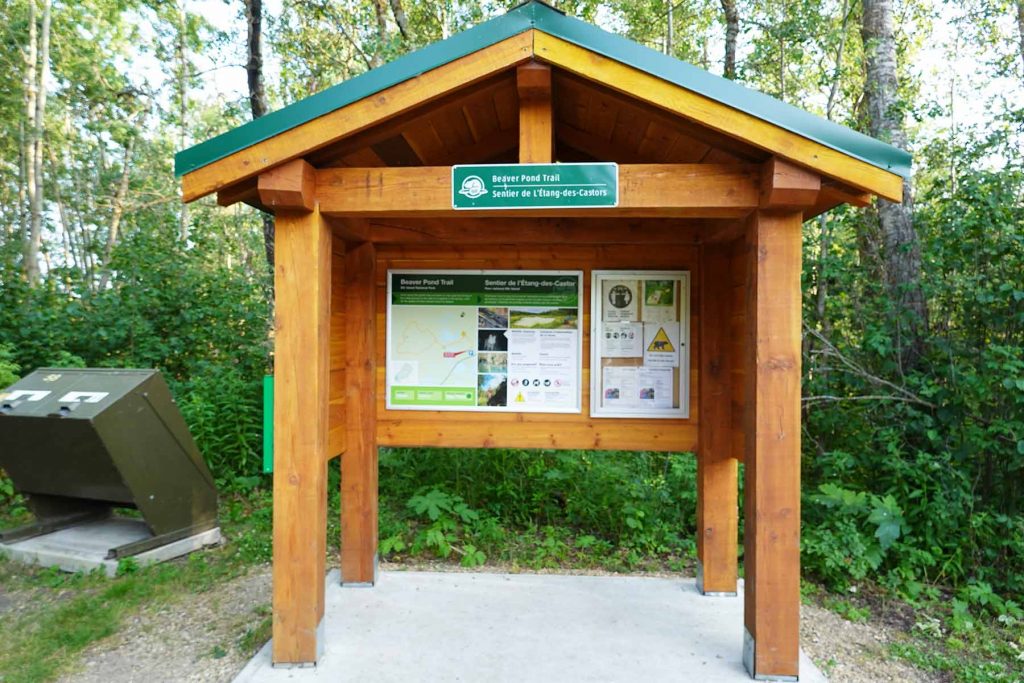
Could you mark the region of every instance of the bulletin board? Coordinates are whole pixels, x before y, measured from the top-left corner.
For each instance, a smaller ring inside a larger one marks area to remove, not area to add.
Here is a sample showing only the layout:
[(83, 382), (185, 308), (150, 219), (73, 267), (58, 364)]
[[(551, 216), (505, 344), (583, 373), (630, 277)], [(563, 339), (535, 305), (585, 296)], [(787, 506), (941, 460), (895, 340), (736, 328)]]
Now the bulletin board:
[(622, 271), (601, 270), (592, 272), (591, 341), (591, 416), (599, 417), (685, 418), (689, 417), (690, 339), (690, 279), (688, 271)]

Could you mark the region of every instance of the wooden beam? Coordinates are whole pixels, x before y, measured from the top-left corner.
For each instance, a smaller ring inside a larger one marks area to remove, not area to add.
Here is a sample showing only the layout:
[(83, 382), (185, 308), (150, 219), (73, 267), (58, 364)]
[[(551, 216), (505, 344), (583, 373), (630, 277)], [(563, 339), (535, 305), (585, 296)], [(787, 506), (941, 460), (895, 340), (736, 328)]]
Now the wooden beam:
[(276, 217), (275, 310), (275, 349), (273, 531), (273, 662), (280, 664), (313, 663), (318, 657), (317, 629), (323, 614), (326, 542), (326, 461), (329, 390), (329, 356), (331, 264), (331, 230), (317, 211), (307, 213), (283, 212)]
[[(718, 218), (744, 217), (759, 205), (760, 167), (748, 164), (681, 164), (675, 165), (641, 164), (619, 166), (620, 195), (618, 207), (606, 209), (576, 209), (477, 211), (471, 213), (480, 217), (510, 216), (519, 217), (543, 216), (582, 217), (601, 216), (701, 217)], [(343, 216), (420, 216), (467, 217), (469, 212), (452, 210), (451, 167), (416, 167), (418, 168), (322, 169), (317, 170), (317, 194), (323, 214)]]
[(697, 578), (698, 590), (707, 595), (735, 595), (737, 591), (738, 491), (738, 463), (732, 450), (731, 433), (732, 425), (731, 364), (728, 346), (732, 303), (730, 272), (731, 245), (719, 243), (702, 247), (700, 268), (701, 286), (699, 345), (700, 371), (699, 441), (697, 467), (698, 564)]
[(347, 388), (346, 369), (345, 338), (346, 334), (345, 299), (346, 288), (345, 281), (345, 241), (335, 231), (332, 242), (331, 301), (330, 337), (330, 376), (327, 460), (344, 453), (346, 443), (347, 421), (345, 410)]
[(761, 208), (810, 208), (816, 204), (821, 187), (821, 179), (819, 175), (777, 157), (772, 157), (763, 164), (761, 182)]
[(312, 211), (315, 199), (316, 170), (303, 159), (296, 159), (258, 175), (257, 185), (260, 202), (274, 213), (281, 210), (296, 211)]
[(559, 38), (536, 30), (534, 41), (534, 56), (551, 64), (655, 106), (834, 178), (862, 190), (871, 192), (892, 201), (901, 201), (903, 196), (903, 181), (902, 177), (789, 131), (767, 121), (661, 79), (649, 73), (603, 56)]
[(224, 207), (230, 206), (238, 202), (242, 202), (252, 205), (259, 204), (260, 200), (257, 185), (257, 180), (254, 178), (221, 189), (217, 193), (217, 205)]
[(798, 677), (800, 590), (800, 531), (801, 241), (802, 213), (756, 213), (748, 220), (747, 253), (745, 416), (746, 420), (745, 469), (745, 632), (744, 663), (753, 677)]
[(378, 452), (376, 440), (376, 278), (376, 259), (374, 246), (370, 242), (349, 246), (345, 258), (345, 319), (346, 423), (347, 427), (346, 448), (341, 460), (341, 577), (344, 584), (371, 584), (375, 582), (378, 512)]
[(833, 184), (823, 184), (817, 200), (814, 206), (804, 212), (804, 220), (806, 221), (843, 204), (849, 204), (861, 208), (871, 205), (872, 197), (869, 193), (861, 193), (846, 187)]
[(692, 219), (598, 218), (526, 218), (486, 217), (486, 229), (481, 229), (481, 217), (462, 217), (455, 218), (415, 218), (389, 217), (366, 219), (332, 218), (335, 235), (349, 242), (369, 241), (378, 244), (442, 244), (461, 245), (480, 244), (505, 245), (608, 244), (635, 245), (639, 244), (692, 245), (733, 240), (745, 226), (742, 220), (723, 221)]
[(668, 452), (691, 451), (697, 447), (697, 429), (691, 422), (680, 420), (605, 419), (597, 420), (550, 420), (550, 415), (517, 414), (518, 420), (481, 422), (474, 420), (453, 421), (448, 413), (420, 411), (415, 420), (404, 419), (402, 411), (386, 411), (378, 423), (377, 441), (380, 446), (406, 446), (460, 448), (582, 449), (595, 450), (638, 450)]
[(244, 179), (258, 175), (268, 169), (323, 147), (428, 103), (458, 89), (464, 88), (523, 62), (532, 55), (534, 30), (524, 32), (439, 67), (300, 125), (185, 174), (182, 178), (183, 199), (189, 202)]
[(552, 163), (554, 143), (552, 104), (552, 79), (550, 66), (532, 62), (517, 67), (517, 87), (519, 98), (519, 163)]

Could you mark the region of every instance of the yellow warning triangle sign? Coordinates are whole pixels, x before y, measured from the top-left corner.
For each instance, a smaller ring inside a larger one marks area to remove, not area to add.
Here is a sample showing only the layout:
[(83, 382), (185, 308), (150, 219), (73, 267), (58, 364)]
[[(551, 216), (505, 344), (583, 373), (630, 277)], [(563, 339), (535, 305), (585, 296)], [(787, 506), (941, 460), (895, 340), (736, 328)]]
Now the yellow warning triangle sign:
[(658, 331), (647, 348), (647, 352), (663, 352), (670, 353), (675, 351), (674, 347), (665, 330), (663, 327), (659, 327)]
[(522, 393), (523, 392), (519, 392), (515, 400), (517, 402), (524, 402), (524, 397)]

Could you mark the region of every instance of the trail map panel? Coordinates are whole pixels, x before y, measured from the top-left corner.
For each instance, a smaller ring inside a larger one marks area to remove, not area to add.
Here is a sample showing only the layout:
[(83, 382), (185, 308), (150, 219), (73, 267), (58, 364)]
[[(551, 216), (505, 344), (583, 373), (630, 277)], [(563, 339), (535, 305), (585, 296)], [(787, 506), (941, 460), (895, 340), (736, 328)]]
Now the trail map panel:
[(462, 271), (388, 270), (386, 401), (387, 409), (577, 413), (581, 411), (582, 271)]

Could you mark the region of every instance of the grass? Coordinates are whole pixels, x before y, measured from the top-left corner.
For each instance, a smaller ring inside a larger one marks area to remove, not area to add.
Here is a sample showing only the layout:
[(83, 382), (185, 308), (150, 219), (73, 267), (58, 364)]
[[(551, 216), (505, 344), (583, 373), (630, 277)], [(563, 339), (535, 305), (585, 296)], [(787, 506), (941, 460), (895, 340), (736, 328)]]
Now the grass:
[[(4, 683), (37, 683), (54, 679), (77, 661), (77, 655), (89, 646), (118, 632), (129, 617), (150, 606), (174, 603), (184, 595), (209, 591), (269, 559), (270, 517), (269, 494), (257, 491), (245, 496), (230, 496), (222, 501), (221, 524), (228, 542), (225, 546), (195, 554), (177, 561), (140, 568), (131, 563), (122, 563), (117, 578), (109, 579), (101, 572), (69, 574), (53, 569), (42, 569), (0, 560), (0, 582), (8, 592), (31, 592), (30, 606), (20, 614), (0, 614), (0, 631), (6, 635), (0, 641), (0, 680)], [(256, 616), (261, 620), (240, 634), (235, 645), (248, 654), (269, 638), (270, 625), (269, 606)], [(227, 652), (225, 645), (215, 645), (209, 656), (224, 656)]]
[[(957, 618), (946, 599), (938, 598), (908, 602), (900, 600), (880, 587), (868, 583), (862, 584), (857, 592), (839, 595), (828, 591), (820, 585), (804, 580), (802, 584), (803, 602), (817, 604), (854, 623), (884, 623), (897, 631), (898, 639), (888, 644), (888, 653), (892, 658), (903, 660), (920, 669), (937, 673), (941, 679), (963, 683), (1024, 683), (1024, 621), (1012, 616), (977, 613), (969, 620)], [(821, 665), (826, 674), (837, 664), (830, 660)]]
[[(605, 516), (600, 505), (593, 508), (590, 526), (578, 521), (587, 515), (580, 499), (547, 495), (523, 498), (523, 507), (547, 508), (546, 520), (517, 518), (507, 512), (531, 487), (504, 492), (505, 510), (478, 500), (473, 508), (459, 495), (445, 492), (441, 481), (409, 497), (409, 490), (381, 489), (381, 557), (398, 562), (502, 566), (508, 569), (593, 569), (616, 572), (668, 571), (692, 572), (695, 552), (689, 530), (676, 521), (676, 507), (661, 509), (642, 498), (666, 476), (692, 477), (688, 460), (669, 459), (644, 476), (625, 475), (624, 498), (602, 504), (616, 512), (604, 522), (628, 519), (616, 537), (613, 527), (599, 529)], [(52, 680), (73, 667), (84, 649), (118, 632), (131, 617), (148, 608), (171, 605), (186, 594), (212, 590), (271, 558), (271, 500), (269, 490), (255, 488), (221, 497), (221, 523), (227, 544), (180, 560), (143, 568), (124, 562), (119, 576), (111, 580), (100, 574), (67, 574), (47, 569), (29, 568), (0, 560), (0, 585), (12, 593), (31, 592), (30, 606), (19, 614), (0, 612), (0, 682), (5, 683), (34, 683)], [(904, 636), (889, 647), (891, 655), (955, 681), (986, 683), (1024, 681), (1024, 623), (1013, 616), (979, 612), (966, 620), (953, 614), (946, 600), (908, 604), (879, 588), (864, 584), (857, 593), (833, 594), (807, 580), (803, 583), (804, 600), (812, 600), (854, 622), (882, 622), (897, 626)], [(272, 619), (269, 605), (263, 604), (238, 624), (234, 635), (211, 645), (205, 655), (214, 659), (228, 655), (233, 649), (250, 655), (270, 638)], [(331, 556), (336, 556), (339, 532), (337, 475), (332, 471), (328, 538)], [(556, 483), (563, 480), (550, 475), (558, 460), (540, 469), (536, 458), (520, 476)], [(25, 513), (10, 505), (0, 512), (0, 526), (9, 526), (13, 509), (21, 523)], [(480, 487), (479, 473), (458, 469), (458, 462), (451, 483), (470, 478)], [(382, 465), (404, 471), (417, 462), (418, 455)], [(576, 485), (588, 475), (584, 471), (563, 478)], [(591, 483), (608, 489), (602, 479)]]

